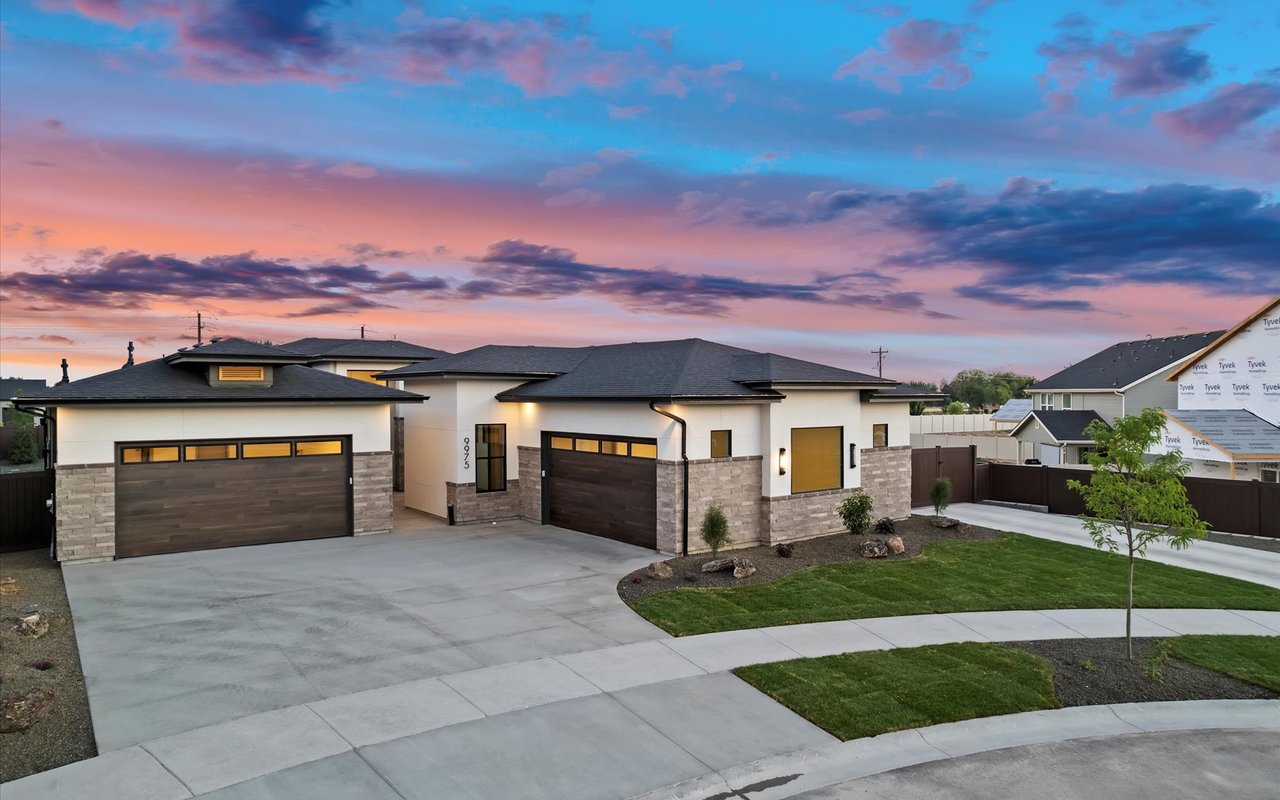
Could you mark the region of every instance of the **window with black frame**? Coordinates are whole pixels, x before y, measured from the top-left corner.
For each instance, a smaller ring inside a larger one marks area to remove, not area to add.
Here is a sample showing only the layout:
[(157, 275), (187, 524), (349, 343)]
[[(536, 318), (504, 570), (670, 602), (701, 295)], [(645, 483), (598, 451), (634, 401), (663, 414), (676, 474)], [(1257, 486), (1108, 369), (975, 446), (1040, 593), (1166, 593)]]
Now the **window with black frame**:
[(476, 428), (476, 450), (475, 454), (476, 476), (476, 493), (504, 491), (507, 489), (506, 466), (506, 424), (478, 424)]

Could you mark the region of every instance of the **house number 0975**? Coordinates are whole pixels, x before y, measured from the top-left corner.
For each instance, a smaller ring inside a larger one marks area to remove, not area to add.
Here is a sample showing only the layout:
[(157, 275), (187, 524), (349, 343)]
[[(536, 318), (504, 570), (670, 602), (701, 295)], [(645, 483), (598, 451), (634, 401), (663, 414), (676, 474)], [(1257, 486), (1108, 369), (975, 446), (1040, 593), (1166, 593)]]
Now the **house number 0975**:
[(464, 437), (463, 456), (463, 462), (464, 469), (470, 469), (470, 456), (471, 452), (470, 437)]

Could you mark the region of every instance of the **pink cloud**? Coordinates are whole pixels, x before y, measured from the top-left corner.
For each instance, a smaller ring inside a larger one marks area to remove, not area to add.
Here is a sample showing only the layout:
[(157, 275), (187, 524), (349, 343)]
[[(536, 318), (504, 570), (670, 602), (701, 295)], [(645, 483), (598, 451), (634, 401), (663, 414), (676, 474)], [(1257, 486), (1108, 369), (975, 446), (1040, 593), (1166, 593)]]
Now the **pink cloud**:
[(848, 112), (840, 115), (840, 118), (858, 125), (868, 122), (880, 120), (887, 118), (891, 113), (888, 109), (880, 107), (870, 107)]
[(697, 69), (681, 65), (672, 66), (653, 86), (654, 93), (672, 95), (682, 99), (686, 98), (691, 84), (706, 87), (719, 86), (726, 74), (743, 70), (744, 63), (739, 59), (719, 64), (715, 64), (703, 69)]
[(624, 106), (609, 105), (607, 108), (610, 118), (615, 119), (634, 119), (648, 112), (649, 106), (642, 104), (634, 104), (636, 105)]
[(931, 75), (925, 84), (929, 88), (945, 90), (961, 88), (972, 79), (972, 71), (964, 61), (966, 40), (973, 28), (967, 25), (952, 25), (936, 20), (910, 19), (886, 30), (875, 47), (869, 48), (840, 65), (832, 76), (837, 80), (853, 76), (869, 82), (886, 91), (901, 93), (901, 77)]
[(373, 167), (366, 164), (355, 162), (344, 162), (329, 167), (324, 170), (324, 174), (340, 177), (355, 179), (368, 179), (376, 177), (379, 172)]
[(1166, 132), (1187, 140), (1202, 144), (1211, 144), (1232, 135), (1253, 121), (1280, 106), (1280, 86), (1273, 83), (1256, 81), (1248, 83), (1228, 83), (1215, 90), (1209, 98), (1172, 111), (1155, 114), (1155, 120)]

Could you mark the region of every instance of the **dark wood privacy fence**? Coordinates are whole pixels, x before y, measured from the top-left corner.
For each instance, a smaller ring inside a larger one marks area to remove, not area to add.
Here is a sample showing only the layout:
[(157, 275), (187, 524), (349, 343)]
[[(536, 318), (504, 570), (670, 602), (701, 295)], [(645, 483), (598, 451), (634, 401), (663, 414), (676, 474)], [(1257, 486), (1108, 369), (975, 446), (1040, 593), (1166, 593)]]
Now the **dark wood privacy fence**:
[(0, 474), (0, 552), (10, 552), (49, 546), (53, 530), (53, 516), (46, 505), (54, 490), (54, 474), (52, 470), (37, 470)]
[[(1188, 477), (1183, 479), (1189, 500), (1212, 530), (1280, 538), (1280, 485), (1250, 481)], [(1091, 471), (1086, 469), (1000, 464), (978, 464), (979, 484), (986, 490), (975, 499), (1019, 503), (1047, 507), (1049, 513), (1075, 515), (1085, 513), (1085, 508), (1081, 496), (1066, 484), (1070, 480), (1088, 481)]]
[[(1045, 507), (1050, 513), (1072, 515), (1085, 513), (1082, 497), (1067, 485), (1070, 480), (1088, 481), (1091, 471), (1086, 469), (989, 463), (976, 464), (976, 447), (935, 447), (914, 449), (912, 455), (912, 506), (930, 506), (929, 492), (938, 476), (951, 478), (953, 486), (953, 502), (979, 502), (990, 500)], [(1183, 478), (1189, 500), (1212, 530), (1280, 538), (1280, 484), (1191, 477)]]

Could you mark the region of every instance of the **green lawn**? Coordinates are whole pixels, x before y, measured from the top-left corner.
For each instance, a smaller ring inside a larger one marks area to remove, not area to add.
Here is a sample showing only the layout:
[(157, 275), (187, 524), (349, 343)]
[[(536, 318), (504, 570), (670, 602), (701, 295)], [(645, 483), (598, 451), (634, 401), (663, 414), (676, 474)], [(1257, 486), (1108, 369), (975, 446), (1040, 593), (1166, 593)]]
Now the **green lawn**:
[[(715, 589), (676, 589), (649, 595), (631, 603), (635, 611), (675, 636), (788, 624), (929, 613), (1026, 609), (1123, 607), (1126, 563), (1123, 557), (1076, 546), (1010, 533), (992, 541), (934, 542), (917, 558), (895, 561), (863, 560), (804, 569), (765, 584)], [(1280, 590), (1225, 577), (1142, 560), (1136, 565), (1135, 605), (1142, 608), (1173, 607), (1280, 610)]]
[(744, 667), (733, 671), (741, 678), (842, 740), (955, 721), (1059, 707), (1053, 688), (1051, 664), (1030, 653), (987, 643), (963, 643), (848, 654)]
[(1168, 651), (1177, 658), (1203, 667), (1224, 673), (1241, 680), (1265, 687), (1280, 693), (1280, 636), (1210, 635), (1189, 635), (1166, 640)]

